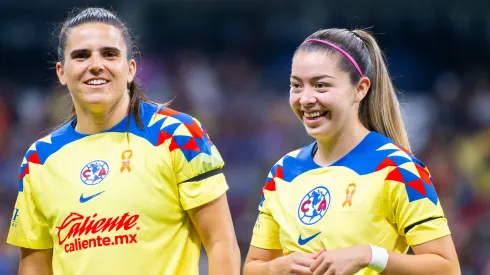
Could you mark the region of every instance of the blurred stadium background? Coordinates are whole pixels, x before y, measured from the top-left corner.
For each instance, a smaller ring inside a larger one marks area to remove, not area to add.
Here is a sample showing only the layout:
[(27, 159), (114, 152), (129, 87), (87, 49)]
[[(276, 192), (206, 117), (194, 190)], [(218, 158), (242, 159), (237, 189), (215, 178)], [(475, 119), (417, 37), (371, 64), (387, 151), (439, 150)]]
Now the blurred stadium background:
[[(23, 155), (31, 143), (49, 132), (67, 111), (67, 92), (58, 85), (54, 69), (55, 55), (52, 33), (73, 7), (100, 6), (113, 9), (123, 17), (139, 38), (141, 54), (138, 73), (150, 98), (163, 103), (175, 97), (171, 107), (195, 116), (204, 124), (226, 161), (225, 172), (231, 188), (228, 194), (236, 231), (243, 257), (246, 255), (260, 197), (260, 190), (270, 168), (282, 155), (311, 141), (288, 107), (288, 89), (291, 56), (296, 46), (309, 34), (321, 28), (337, 27), (358, 28), (371, 27), (387, 56), (391, 73), (399, 91), (414, 153), (429, 167), (452, 230), (464, 275), (490, 274), (490, 32), (489, 1), (434, 0), (401, 2), (384, 0), (361, 1), (207, 0), (154, 1), (150, 0), (128, 1), (62, 1), (44, 0), (1, 1), (0, 13), (0, 198), (0, 274), (14, 274), (18, 261), (18, 250), (4, 243), (17, 191), (19, 166)], [(207, 263), (203, 254), (202, 267)]]

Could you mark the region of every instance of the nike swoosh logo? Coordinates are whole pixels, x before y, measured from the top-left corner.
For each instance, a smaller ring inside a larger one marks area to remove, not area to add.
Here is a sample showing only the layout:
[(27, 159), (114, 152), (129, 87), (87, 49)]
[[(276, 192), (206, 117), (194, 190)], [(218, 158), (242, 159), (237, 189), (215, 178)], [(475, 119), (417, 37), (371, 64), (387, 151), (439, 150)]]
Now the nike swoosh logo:
[(87, 197), (84, 197), (83, 194), (81, 195), (79, 201), (81, 202), (79, 203), (84, 203), (88, 201), (105, 192), (106, 191), (102, 191), (100, 192), (95, 194)]
[(301, 233), (298, 240), (298, 244), (300, 245), (304, 245), (313, 239), (321, 233), (322, 232), (320, 232), (316, 233), (316, 234), (309, 237), (305, 239), (302, 239), (301, 237)]

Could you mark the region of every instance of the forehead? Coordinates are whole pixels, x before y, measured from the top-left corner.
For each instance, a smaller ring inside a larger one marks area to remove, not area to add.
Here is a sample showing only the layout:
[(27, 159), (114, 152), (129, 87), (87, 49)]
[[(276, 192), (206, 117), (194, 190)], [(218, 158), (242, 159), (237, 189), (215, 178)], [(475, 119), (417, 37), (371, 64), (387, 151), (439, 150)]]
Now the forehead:
[(86, 49), (94, 49), (102, 47), (118, 47), (121, 51), (126, 49), (125, 44), (121, 31), (117, 28), (111, 25), (102, 23), (86, 23), (71, 29), (69, 31), (67, 34), (67, 45), (66, 50), (69, 51), (72, 49), (77, 49), (81, 48)]
[(326, 74), (334, 76), (342, 71), (338, 67), (339, 60), (337, 55), (333, 54), (328, 54), (324, 52), (320, 51), (309, 51), (299, 50), (293, 58), (291, 73), (296, 76), (301, 77), (313, 77), (320, 74)]

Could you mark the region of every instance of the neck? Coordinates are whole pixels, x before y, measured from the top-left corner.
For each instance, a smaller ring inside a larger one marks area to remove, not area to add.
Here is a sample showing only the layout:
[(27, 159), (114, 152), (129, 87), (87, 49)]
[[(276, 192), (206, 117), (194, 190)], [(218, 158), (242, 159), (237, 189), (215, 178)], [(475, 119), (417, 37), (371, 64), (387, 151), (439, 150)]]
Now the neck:
[(342, 127), (342, 130), (334, 135), (322, 140), (317, 140), (318, 148), (316, 153), (313, 158), (315, 162), (321, 166), (328, 166), (332, 164), (346, 155), (360, 143), (366, 136), (370, 131), (362, 125), (361, 121), (357, 121), (352, 127)]
[(75, 103), (75, 109), (77, 117), (77, 123), (75, 127), (75, 130), (80, 133), (87, 134), (93, 134), (100, 133), (109, 129), (115, 126), (126, 117), (129, 107), (130, 100), (129, 96), (124, 96), (123, 98), (108, 108), (104, 107), (97, 106), (83, 107)]

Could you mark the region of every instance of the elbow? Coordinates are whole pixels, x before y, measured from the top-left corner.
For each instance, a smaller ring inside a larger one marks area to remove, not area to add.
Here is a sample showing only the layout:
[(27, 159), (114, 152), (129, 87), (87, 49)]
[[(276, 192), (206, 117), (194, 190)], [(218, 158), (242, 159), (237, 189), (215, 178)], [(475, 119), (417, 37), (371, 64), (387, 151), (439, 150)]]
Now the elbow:
[(462, 274), (460, 266), (458, 260), (453, 260), (448, 262), (449, 266), (447, 270), (450, 272), (444, 273), (445, 274), (461, 275)]
[(250, 270), (250, 266), (253, 261), (253, 259), (251, 259), (248, 257), (247, 256), (243, 265), (243, 267), (242, 274), (245, 275), (250, 275), (252, 274)]
[(257, 273), (253, 271), (253, 267), (251, 267), (255, 264), (253, 262), (247, 261), (249, 262), (245, 262), (242, 272), (243, 275), (256, 275)]
[(439, 267), (439, 272), (437, 272), (437, 274), (444, 275), (460, 275), (462, 274), (459, 263), (458, 259), (449, 259), (445, 258), (444, 265)]
[(244, 275), (252, 275), (252, 274), (249, 269), (248, 266), (248, 264), (245, 264), (243, 268), (242, 273)]
[(230, 250), (234, 253), (234, 255), (240, 259), (241, 257), (240, 250), (237, 239), (233, 236), (229, 241)]
[(236, 238), (230, 238), (232, 239), (222, 240), (217, 240), (207, 247), (205, 246), (206, 249), (209, 254), (213, 254), (213, 252), (219, 252), (219, 254), (223, 253), (227, 255), (232, 258), (237, 258), (235, 259), (240, 260), (240, 250)]
[(204, 247), (208, 253), (216, 249), (222, 250), (226, 250), (228, 252), (232, 254), (234, 253), (238, 253), (239, 254), (240, 252), (237, 240), (234, 234), (228, 234), (224, 235), (218, 236), (215, 238), (202, 239)]

